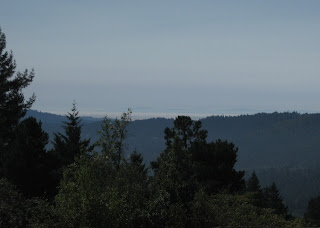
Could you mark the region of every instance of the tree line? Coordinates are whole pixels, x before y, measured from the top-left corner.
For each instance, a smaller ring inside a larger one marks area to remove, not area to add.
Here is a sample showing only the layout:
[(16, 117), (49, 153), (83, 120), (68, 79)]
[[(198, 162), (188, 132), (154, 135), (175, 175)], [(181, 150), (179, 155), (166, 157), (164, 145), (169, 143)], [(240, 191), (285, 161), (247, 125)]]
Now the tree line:
[(179, 116), (175, 119), (173, 128), (166, 128), (164, 132), (166, 147), (159, 157), (147, 167), (144, 163), (142, 155), (135, 150), (129, 155), (125, 154), (126, 144), (127, 128), (131, 121), (131, 110), (122, 114), (121, 118), (112, 120), (106, 116), (102, 124), (98, 142), (81, 138), (81, 120), (75, 102), (63, 125), (64, 133), (55, 133), (53, 141), (53, 149), (46, 150), (49, 138), (47, 133), (42, 130), (41, 122), (32, 117), (22, 119), (35, 100), (35, 96), (25, 100), (22, 90), (32, 82), (35, 71), (15, 72), (16, 65), (13, 59), (13, 54), (5, 51), (6, 45), (5, 35), (0, 31), (0, 183), (0, 227), (213, 227), (218, 226), (245, 227), (299, 227), (307, 225), (318, 224), (317, 215), (314, 211), (317, 206), (318, 199), (312, 199), (304, 220), (293, 218), (287, 211), (276, 185), (262, 189), (254, 172), (246, 184), (243, 171), (234, 170), (238, 149), (232, 142), (220, 140), (207, 142), (208, 132), (202, 128), (200, 121), (193, 121), (189, 116)]

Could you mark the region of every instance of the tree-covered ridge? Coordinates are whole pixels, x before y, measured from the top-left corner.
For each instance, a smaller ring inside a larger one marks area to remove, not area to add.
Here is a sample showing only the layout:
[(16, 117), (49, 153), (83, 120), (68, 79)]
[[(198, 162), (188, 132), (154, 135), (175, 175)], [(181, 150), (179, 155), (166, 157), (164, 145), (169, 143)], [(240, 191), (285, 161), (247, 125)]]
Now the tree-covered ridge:
[[(292, 113), (261, 113), (252, 115), (230, 116), (214, 116), (201, 119), (203, 129), (208, 130), (208, 140), (213, 141), (219, 139), (231, 141), (239, 147), (237, 167), (240, 169), (256, 169), (285, 167), (308, 168), (318, 167), (320, 156), (317, 150), (320, 145), (320, 114), (301, 114), (294, 112)], [(135, 149), (142, 153), (147, 162), (155, 160), (162, 150), (165, 149), (165, 140), (163, 137), (164, 128), (173, 126), (173, 119), (157, 118), (144, 120), (134, 120), (128, 127), (128, 135), (127, 139), (129, 151)], [(52, 114), (41, 113), (33, 111), (26, 116), (35, 116), (42, 121), (44, 130), (49, 133), (52, 140), (54, 132), (58, 132), (63, 130), (61, 126), (62, 116), (57, 116), (53, 117)], [(83, 119), (82, 135), (86, 138), (90, 138), (94, 141), (98, 140), (97, 130), (99, 132), (101, 125), (101, 120), (94, 121)], [(57, 121), (53, 121), (56, 117)]]

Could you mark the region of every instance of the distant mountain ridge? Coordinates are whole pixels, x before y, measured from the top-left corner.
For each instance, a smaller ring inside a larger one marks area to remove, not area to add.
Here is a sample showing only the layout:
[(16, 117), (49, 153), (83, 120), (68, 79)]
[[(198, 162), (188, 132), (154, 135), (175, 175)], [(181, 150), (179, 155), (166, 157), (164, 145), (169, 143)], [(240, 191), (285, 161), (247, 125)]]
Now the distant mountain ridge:
[[(320, 114), (300, 114), (296, 112), (288, 113), (260, 113), (252, 115), (228, 116), (215, 116), (207, 117), (201, 120), (203, 128), (209, 131), (208, 138), (209, 141), (215, 140), (219, 138), (234, 142), (239, 147), (237, 167), (243, 169), (263, 168), (291, 166), (298, 167), (314, 167), (320, 165), (320, 154), (317, 148), (320, 148)], [(173, 126), (173, 119), (157, 118), (138, 120), (132, 121), (128, 129), (128, 150), (131, 151), (135, 149), (142, 154), (147, 162), (155, 159), (164, 148), (165, 144), (163, 137), (164, 128)], [(25, 117), (32, 116), (42, 121), (44, 130), (52, 137), (53, 133), (62, 131), (61, 124), (66, 120), (65, 116), (58, 115), (30, 110)], [(97, 133), (100, 129), (102, 118), (82, 117), (83, 131), (83, 136), (95, 141), (99, 138)]]

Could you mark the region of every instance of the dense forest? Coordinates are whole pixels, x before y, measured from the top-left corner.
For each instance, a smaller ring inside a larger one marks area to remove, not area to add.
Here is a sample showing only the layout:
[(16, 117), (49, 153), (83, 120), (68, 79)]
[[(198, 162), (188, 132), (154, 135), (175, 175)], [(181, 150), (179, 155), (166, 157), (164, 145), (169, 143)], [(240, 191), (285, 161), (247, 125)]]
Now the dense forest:
[[(244, 153), (240, 154), (236, 140), (229, 139), (226, 135), (216, 136), (212, 129), (201, 126), (211, 119), (196, 121), (187, 116), (179, 116), (173, 120), (161, 119), (162, 133), (158, 133), (162, 139), (156, 138), (150, 141), (148, 137), (133, 146), (129, 144), (138, 135), (133, 135), (129, 129), (137, 129), (139, 121), (131, 122), (131, 110), (122, 114), (121, 119), (111, 119), (106, 116), (100, 123), (100, 127), (96, 138), (90, 138), (84, 133), (81, 119), (74, 101), (70, 112), (62, 120), (61, 129), (55, 129), (50, 139), (49, 135), (44, 129), (40, 120), (26, 114), (35, 100), (35, 96), (25, 100), (22, 90), (30, 84), (35, 76), (33, 71), (16, 72), (16, 66), (12, 53), (6, 51), (6, 36), (0, 30), (0, 200), (0, 227), (218, 227), (298, 227), (320, 225), (319, 212), (320, 196), (311, 198), (303, 218), (295, 218), (284, 203), (277, 184), (273, 182), (263, 188), (256, 172), (247, 172), (248, 178), (245, 182), (244, 162), (237, 166), (237, 160), (241, 161)], [(253, 125), (245, 124), (247, 127), (242, 132), (241, 125), (234, 124), (233, 128), (245, 137), (254, 139), (255, 134), (247, 134), (246, 130), (259, 124), (271, 125), (262, 115)], [(153, 152), (146, 160), (140, 151), (143, 145), (152, 146), (156, 142), (162, 142), (161, 152)], [(281, 164), (282, 155), (274, 160), (266, 160), (269, 165), (262, 166), (259, 160), (247, 168), (269, 168)], [(267, 127), (259, 133), (265, 137), (273, 135), (280, 141), (285, 139)], [(140, 131), (141, 135), (147, 135), (154, 129), (144, 126), (150, 131)], [(289, 156), (290, 148), (279, 147)], [(87, 117), (88, 125), (98, 123)], [(281, 115), (276, 114), (274, 119), (281, 120)], [(272, 123), (273, 128), (283, 128)], [(265, 149), (260, 143), (261, 150), (263, 154)], [(293, 135), (304, 134), (294, 131)], [(283, 163), (289, 166), (291, 161), (288, 156), (289, 163)], [(267, 151), (271, 155), (277, 152)], [(215, 123), (211, 126), (218, 128)], [(305, 164), (299, 163), (300, 168)]]

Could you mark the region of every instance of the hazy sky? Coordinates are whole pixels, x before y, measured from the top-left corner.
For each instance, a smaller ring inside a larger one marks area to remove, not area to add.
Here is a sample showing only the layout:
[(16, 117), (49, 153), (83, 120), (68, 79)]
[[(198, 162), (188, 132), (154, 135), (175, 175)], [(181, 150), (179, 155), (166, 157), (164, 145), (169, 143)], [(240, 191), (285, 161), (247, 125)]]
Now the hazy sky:
[(130, 107), (134, 113), (174, 113), (227, 114), (284, 111), (320, 112), (320, 1), (278, 1), (212, 1), (163, 1), (131, 1), (60, 1), (30, 0), (26, 1), (0, 0), (0, 25), (7, 38), (7, 48), (13, 51), (19, 70), (35, 68), (36, 76), (31, 86), (27, 89), (26, 94), (36, 93), (37, 100), (32, 108), (44, 111), (65, 113), (70, 110), (72, 101), (76, 100), (81, 113), (123, 112)]

